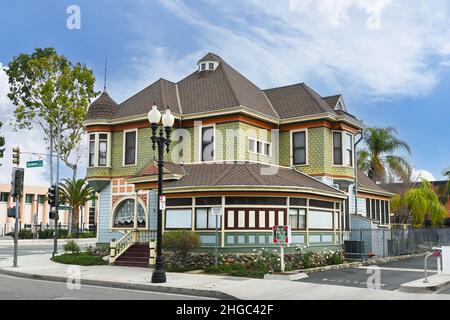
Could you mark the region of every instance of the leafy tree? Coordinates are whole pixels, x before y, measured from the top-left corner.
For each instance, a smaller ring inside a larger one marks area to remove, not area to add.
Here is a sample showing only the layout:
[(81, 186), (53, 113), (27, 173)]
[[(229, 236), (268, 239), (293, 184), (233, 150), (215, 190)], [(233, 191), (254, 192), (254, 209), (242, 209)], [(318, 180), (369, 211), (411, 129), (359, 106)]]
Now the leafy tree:
[(94, 91), (95, 78), (92, 71), (83, 64), (70, 62), (65, 56), (57, 54), (56, 50), (52, 48), (38, 48), (31, 54), (21, 54), (13, 58), (6, 69), (9, 80), (9, 98), (16, 107), (14, 113), (15, 117), (14, 129), (30, 129), (37, 124), (45, 134), (47, 143), (52, 137), (54, 150), (57, 150), (57, 125), (59, 117), (61, 125), (61, 160), (72, 170), (74, 179), (76, 178), (79, 156), (72, 160), (74, 151), (82, 138), (85, 130), (82, 124), (87, 115), (89, 103), (99, 93)]
[[(5, 145), (5, 139), (4, 137), (0, 135), (0, 159), (3, 158), (5, 149), (3, 148)], [(1, 129), (3, 124), (2, 123), (1, 121), (0, 123), (0, 129)], [(0, 165), (1, 167), (1, 162)]]
[(73, 227), (76, 227), (79, 220), (80, 207), (90, 200), (94, 197), (94, 190), (90, 187), (85, 179), (72, 180), (70, 179), (64, 179), (60, 184), (59, 188), (61, 199), (72, 207), (72, 224), (69, 229), (69, 235), (71, 234)]
[(412, 225), (416, 227), (424, 226), (426, 219), (430, 219), (433, 226), (437, 227), (442, 226), (445, 218), (446, 211), (434, 190), (430, 182), (423, 180), (419, 187), (410, 189), (411, 190), (406, 191), (404, 195), (396, 195), (391, 200), (391, 207), (394, 212), (405, 209), (409, 211), (412, 217)]
[(408, 181), (412, 171), (411, 166), (405, 158), (396, 154), (399, 151), (405, 151), (410, 154), (410, 147), (407, 142), (398, 138), (396, 129), (392, 127), (385, 128), (368, 128), (363, 132), (363, 139), (366, 147), (358, 151), (358, 167), (371, 178), (378, 182), (386, 182), (387, 177), (392, 174), (400, 178), (404, 181)]
[(445, 176), (447, 176), (447, 180), (448, 179), (446, 183), (440, 186), (439, 185), (438, 191), (439, 197), (441, 201), (441, 203), (445, 205), (449, 200), (450, 198), (450, 169), (445, 169), (442, 174)]

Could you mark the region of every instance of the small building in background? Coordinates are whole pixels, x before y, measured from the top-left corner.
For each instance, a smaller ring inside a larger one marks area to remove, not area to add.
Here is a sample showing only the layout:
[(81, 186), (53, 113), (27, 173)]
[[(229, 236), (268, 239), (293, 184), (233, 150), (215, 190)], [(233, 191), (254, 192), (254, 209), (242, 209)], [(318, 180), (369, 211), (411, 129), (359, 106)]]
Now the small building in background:
[[(49, 213), (50, 209), (46, 197), (48, 190), (48, 186), (34, 186), (24, 185), (24, 194), (20, 201), (20, 229), (24, 228), (36, 230), (35, 226), (43, 226), (43, 228), (53, 228), (53, 221), (49, 219)], [(7, 217), (7, 209), (15, 206), (15, 202), (10, 193), (11, 184), (0, 184), (0, 236), (3, 236), (13, 231), (15, 220)], [(81, 210), (79, 224), (86, 230), (91, 230), (96, 225), (97, 215), (95, 201), (89, 201)], [(59, 210), (60, 223), (63, 229), (67, 228), (69, 214), (69, 210)]]

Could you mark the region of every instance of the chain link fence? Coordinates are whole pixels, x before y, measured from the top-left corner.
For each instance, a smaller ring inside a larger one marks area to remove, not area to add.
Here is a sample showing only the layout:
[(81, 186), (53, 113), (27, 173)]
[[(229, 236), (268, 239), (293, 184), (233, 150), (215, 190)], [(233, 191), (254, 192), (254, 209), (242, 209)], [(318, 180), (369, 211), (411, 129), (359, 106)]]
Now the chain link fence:
[(343, 238), (344, 242), (344, 249), (347, 259), (365, 259), (373, 257), (385, 257), (406, 255), (426, 252), (437, 246), (450, 245), (450, 228), (440, 229), (427, 228), (425, 229), (357, 229), (344, 232)]

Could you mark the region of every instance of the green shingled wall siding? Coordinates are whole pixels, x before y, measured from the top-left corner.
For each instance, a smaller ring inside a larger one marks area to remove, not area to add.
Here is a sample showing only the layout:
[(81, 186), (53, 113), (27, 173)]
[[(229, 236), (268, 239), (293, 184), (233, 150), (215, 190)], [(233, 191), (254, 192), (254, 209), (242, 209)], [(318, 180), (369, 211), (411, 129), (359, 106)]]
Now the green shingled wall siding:
[[(271, 148), (272, 156), (270, 157), (249, 153), (248, 148), (248, 137), (267, 142), (272, 142), (272, 136), (271, 131), (240, 122), (232, 122), (216, 125), (216, 161), (233, 159), (257, 161), (267, 163), (278, 163), (283, 166), (290, 166), (291, 132), (280, 132), (279, 137), (279, 155), (273, 154), (277, 144), (272, 143)], [(123, 166), (123, 132), (113, 132), (111, 138), (111, 168), (89, 168), (86, 176), (133, 176), (144, 168), (153, 158), (153, 154), (151, 146), (151, 128), (138, 129), (138, 145), (137, 166)], [(308, 174), (327, 173), (327, 174), (353, 176), (354, 172), (353, 168), (332, 166), (332, 130), (325, 127), (308, 128), (308, 166), (298, 166), (298, 169)], [(173, 136), (174, 143), (171, 144), (169, 154), (165, 154), (166, 160), (173, 161), (173, 155), (184, 155), (182, 158), (176, 157), (186, 163), (199, 161), (200, 126), (195, 128), (183, 129)], [(189, 145), (181, 154), (177, 135), (182, 135), (187, 139), (182, 142), (184, 146)]]

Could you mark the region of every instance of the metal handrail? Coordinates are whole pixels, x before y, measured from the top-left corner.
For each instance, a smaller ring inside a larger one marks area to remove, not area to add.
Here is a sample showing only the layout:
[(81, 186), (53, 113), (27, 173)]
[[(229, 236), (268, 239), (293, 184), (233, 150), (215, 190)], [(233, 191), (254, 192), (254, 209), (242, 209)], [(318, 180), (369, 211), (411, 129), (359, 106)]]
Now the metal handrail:
[[(432, 256), (440, 257), (442, 249), (443, 248), (435, 247), (433, 249), (434, 251), (430, 253), (429, 253), (425, 256), (424, 265), (424, 269), (425, 277), (423, 283), (429, 283), (428, 278), (428, 270), (427, 265), (428, 259), (431, 255)], [(439, 270), (439, 265), (438, 268)]]

